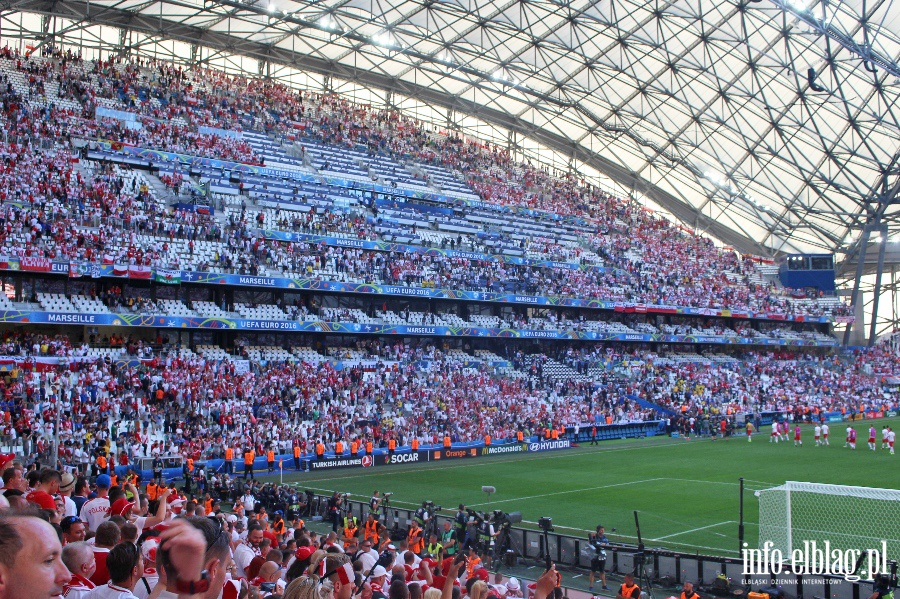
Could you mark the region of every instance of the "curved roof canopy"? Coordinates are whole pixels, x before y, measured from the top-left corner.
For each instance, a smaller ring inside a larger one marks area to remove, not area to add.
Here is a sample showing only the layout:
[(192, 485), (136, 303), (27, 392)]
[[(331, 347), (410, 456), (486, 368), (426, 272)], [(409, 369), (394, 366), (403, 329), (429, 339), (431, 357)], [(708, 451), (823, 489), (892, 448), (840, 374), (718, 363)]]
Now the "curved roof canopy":
[(81, 26), (104, 24), (260, 59), (260, 72), (277, 63), (347, 79), (469, 114), (527, 136), (598, 169), (627, 188), (645, 195), (688, 224), (696, 225), (742, 251), (773, 255), (781, 252), (850, 250), (865, 225), (900, 233), (900, 212), (892, 204), (900, 183), (900, 0), (389, 0), (95, 0), (76, 2), (41, 0), (0, 1), (6, 19), (20, 11), (65, 17), (66, 27), (53, 29), (45, 18), (44, 40), (62, 39)]

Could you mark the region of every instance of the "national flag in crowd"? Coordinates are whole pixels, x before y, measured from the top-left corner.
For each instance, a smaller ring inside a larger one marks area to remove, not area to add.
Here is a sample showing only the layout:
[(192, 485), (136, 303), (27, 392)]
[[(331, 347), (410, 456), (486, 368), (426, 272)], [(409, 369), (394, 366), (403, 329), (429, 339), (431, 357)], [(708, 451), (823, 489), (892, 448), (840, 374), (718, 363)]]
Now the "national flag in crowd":
[(113, 273), (112, 271), (113, 276), (121, 277), (128, 276), (129, 268), (127, 264), (115, 264), (113, 267)]
[(138, 265), (130, 265), (128, 268), (128, 277), (138, 279), (151, 279), (152, 275), (152, 270), (150, 266)]
[(156, 269), (154, 272), (154, 281), (159, 283), (168, 284), (181, 284), (181, 271), (172, 269)]
[(69, 278), (81, 278), (87, 271), (87, 264), (71, 262), (70, 261), (68, 274)]

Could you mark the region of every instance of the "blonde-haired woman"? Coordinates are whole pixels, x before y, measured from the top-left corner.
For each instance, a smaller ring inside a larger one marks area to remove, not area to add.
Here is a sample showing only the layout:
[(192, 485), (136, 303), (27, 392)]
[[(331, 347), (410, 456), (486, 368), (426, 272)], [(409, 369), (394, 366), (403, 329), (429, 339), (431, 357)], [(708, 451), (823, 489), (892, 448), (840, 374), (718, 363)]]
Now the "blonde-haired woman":
[(470, 599), (486, 599), (488, 592), (488, 586), (484, 581), (479, 580), (473, 584), (471, 590), (469, 594)]

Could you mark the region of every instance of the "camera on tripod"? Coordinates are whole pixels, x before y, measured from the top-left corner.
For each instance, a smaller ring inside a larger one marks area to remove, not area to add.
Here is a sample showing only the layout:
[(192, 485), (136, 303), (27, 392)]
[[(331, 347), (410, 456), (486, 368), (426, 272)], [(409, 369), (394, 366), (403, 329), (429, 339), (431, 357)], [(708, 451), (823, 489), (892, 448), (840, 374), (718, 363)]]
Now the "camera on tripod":
[(545, 532), (553, 532), (554, 530), (552, 523), (552, 517), (541, 517), (538, 522), (538, 525), (541, 530)]
[(469, 517), (470, 521), (474, 522), (477, 525), (481, 524), (484, 520), (484, 516), (483, 513), (474, 510), (470, 508), (467, 508), (466, 511)]
[(428, 500), (424, 502), (424, 506), (433, 516), (436, 511), (442, 511), (442, 505), (435, 505), (433, 501)]

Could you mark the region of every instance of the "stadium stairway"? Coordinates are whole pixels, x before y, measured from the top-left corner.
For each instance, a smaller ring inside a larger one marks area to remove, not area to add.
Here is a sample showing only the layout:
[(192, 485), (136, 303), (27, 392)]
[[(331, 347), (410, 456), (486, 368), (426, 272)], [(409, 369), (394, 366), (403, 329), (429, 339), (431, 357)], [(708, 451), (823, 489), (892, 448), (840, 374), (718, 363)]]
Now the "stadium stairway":
[(632, 401), (645, 408), (654, 410), (660, 414), (664, 414), (668, 416), (676, 416), (677, 414), (674, 410), (659, 405), (640, 398), (634, 395), (629, 395), (628, 398)]

